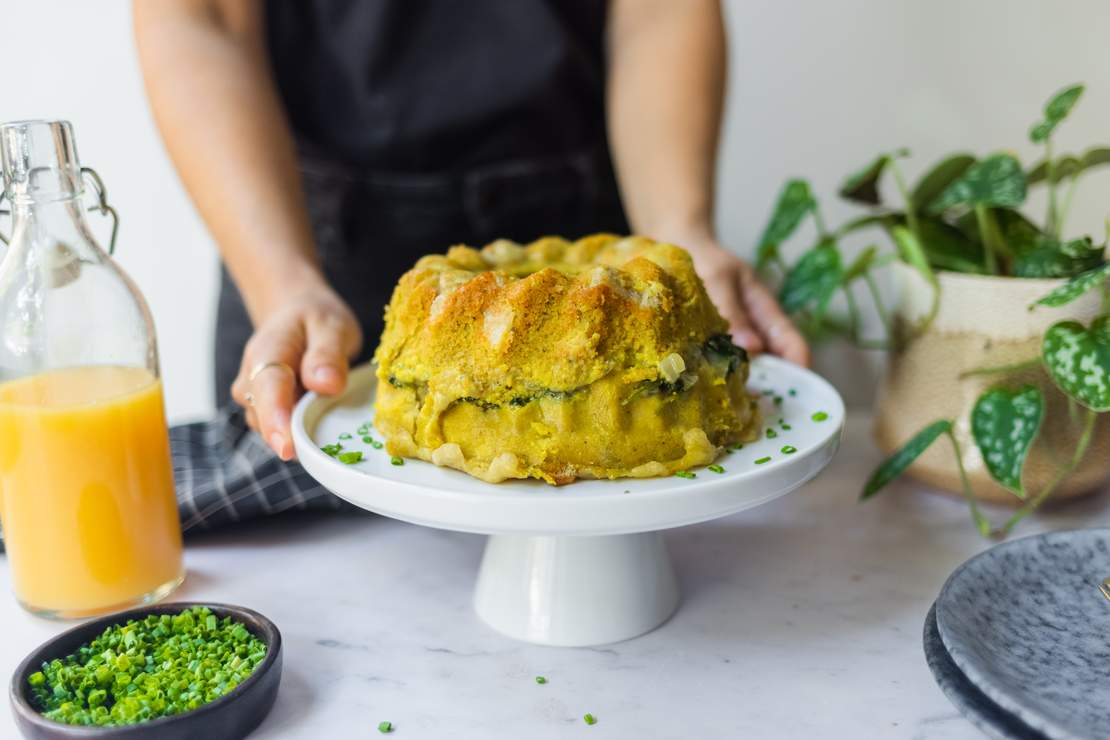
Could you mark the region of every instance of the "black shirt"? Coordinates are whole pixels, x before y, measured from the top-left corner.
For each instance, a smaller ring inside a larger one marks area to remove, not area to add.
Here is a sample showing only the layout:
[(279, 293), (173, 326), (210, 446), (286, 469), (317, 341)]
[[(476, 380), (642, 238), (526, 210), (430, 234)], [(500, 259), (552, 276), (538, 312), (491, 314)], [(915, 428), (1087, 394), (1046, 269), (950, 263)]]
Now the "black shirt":
[(268, 44), (275, 78), (298, 141), (327, 157), (379, 171), (410, 172), (453, 172), (517, 158), (551, 157), (604, 145), (604, 52), (605, 0), (272, 0), (267, 5)]

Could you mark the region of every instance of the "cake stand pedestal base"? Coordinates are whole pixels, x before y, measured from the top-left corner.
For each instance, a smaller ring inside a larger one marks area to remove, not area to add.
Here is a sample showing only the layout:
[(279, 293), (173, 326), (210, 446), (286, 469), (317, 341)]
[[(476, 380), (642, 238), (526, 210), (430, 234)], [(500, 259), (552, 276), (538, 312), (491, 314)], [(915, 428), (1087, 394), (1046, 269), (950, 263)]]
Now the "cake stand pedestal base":
[(635, 534), (596, 536), (546, 536), (492, 535), (487, 542), (476, 586), (475, 608), (481, 619), (494, 629), (510, 637), (527, 642), (556, 646), (590, 646), (626, 640), (652, 630), (670, 618), (680, 602), (676, 578), (660, 531)]

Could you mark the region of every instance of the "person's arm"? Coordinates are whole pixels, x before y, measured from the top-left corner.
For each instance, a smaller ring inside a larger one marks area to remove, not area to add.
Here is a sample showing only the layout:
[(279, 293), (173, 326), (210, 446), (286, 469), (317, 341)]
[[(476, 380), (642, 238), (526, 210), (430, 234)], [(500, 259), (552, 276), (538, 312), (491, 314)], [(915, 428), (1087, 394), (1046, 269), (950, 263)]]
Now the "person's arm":
[[(290, 414), (299, 386), (325, 393), (339, 392), (346, 383), (347, 360), (361, 345), (360, 329), (351, 311), (327, 284), (317, 258), (300, 181), (293, 138), (272, 79), (265, 50), (263, 4), (258, 0), (136, 0), (133, 5), (134, 27), (139, 57), (152, 110), (170, 155), (200, 213), (214, 237), (243, 298), (255, 328), (233, 388), (233, 397), (247, 408), (248, 421), (284, 459), (291, 458)], [(285, 363), (294, 373), (272, 364), (251, 380), (251, 375), (269, 363)]]
[(806, 342), (749, 265), (722, 247), (717, 241), (713, 221), (715, 165), (725, 83), (726, 43), (719, 0), (613, 0), (609, 10), (607, 108), (610, 146), (630, 226), (637, 232), (688, 248), (712, 298), (730, 324), (736, 342), (756, 352), (766, 349), (800, 364), (809, 364), (809, 351)]

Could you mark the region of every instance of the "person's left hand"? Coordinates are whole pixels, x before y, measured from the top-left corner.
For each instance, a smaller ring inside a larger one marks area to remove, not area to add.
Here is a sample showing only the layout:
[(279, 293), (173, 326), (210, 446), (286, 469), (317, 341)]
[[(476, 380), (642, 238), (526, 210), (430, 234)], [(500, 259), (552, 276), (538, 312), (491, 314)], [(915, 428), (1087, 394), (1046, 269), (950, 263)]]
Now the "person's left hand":
[(705, 284), (708, 294), (728, 322), (733, 341), (753, 353), (767, 351), (803, 366), (810, 365), (810, 352), (807, 342), (783, 310), (770, 290), (758, 279), (752, 266), (727, 250), (714, 240), (708, 239), (699, 242), (683, 244), (691, 254), (697, 271)]

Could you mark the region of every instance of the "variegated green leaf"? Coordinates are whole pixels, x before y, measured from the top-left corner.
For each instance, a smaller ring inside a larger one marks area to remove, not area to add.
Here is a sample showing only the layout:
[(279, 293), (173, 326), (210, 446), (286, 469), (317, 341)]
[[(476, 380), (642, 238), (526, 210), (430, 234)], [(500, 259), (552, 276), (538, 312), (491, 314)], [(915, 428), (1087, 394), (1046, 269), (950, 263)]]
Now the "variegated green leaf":
[(786, 275), (780, 291), (780, 301), (783, 309), (789, 313), (794, 313), (803, 309), (811, 309), (816, 316), (823, 314), (833, 294), (842, 281), (843, 271), (840, 255), (835, 243), (825, 240), (804, 254)]
[(973, 164), (957, 179), (948, 186), (929, 206), (929, 210), (935, 213), (957, 206), (974, 206), (979, 205), (993, 207), (999, 206), (1014, 207), (1024, 202), (1026, 195), (1026, 178), (1017, 159), (1010, 154), (997, 154)]
[(878, 248), (874, 245), (870, 245), (863, 250), (844, 271), (842, 280), (845, 285), (864, 275), (871, 267), (878, 253)]
[(935, 164), (931, 169), (922, 176), (912, 190), (910, 198), (911, 204), (915, 211), (922, 211), (934, 200), (953, 182), (963, 175), (975, 161), (975, 157), (968, 154), (956, 154), (948, 157)]
[(757, 268), (761, 269), (778, 256), (779, 246), (794, 233), (804, 218), (816, 208), (816, 201), (807, 180), (793, 179), (785, 183), (778, 197), (773, 213), (760, 239), (757, 252)]
[(1072, 109), (1085, 89), (1081, 83), (1067, 87), (1055, 94), (1046, 104), (1044, 110), (1044, 120), (1035, 124), (1030, 131), (1030, 139), (1035, 143), (1041, 143), (1049, 137), (1060, 122), (1065, 119)]
[(1047, 237), (1040, 237), (1029, 247), (1018, 251), (1012, 267), (1015, 276), (1033, 278), (1069, 278), (1100, 266), (1103, 261), (1103, 246), (1095, 245), (1089, 237), (1063, 242)]
[(1036, 386), (1027, 385), (1014, 392), (1005, 388), (992, 388), (979, 397), (972, 411), (971, 420), (972, 433), (990, 475), (999, 483), (1024, 499), (1025, 491), (1022, 482), (1022, 471), (1029, 451), (1039, 431), (1044, 414), (1044, 396)]
[(883, 173), (893, 157), (908, 156), (908, 151), (900, 150), (891, 154), (883, 154), (877, 157), (863, 169), (851, 175), (845, 179), (838, 190), (838, 194), (845, 199), (869, 205), (879, 205), (882, 200), (877, 186)]
[(1067, 304), (1075, 300), (1090, 290), (1106, 283), (1110, 278), (1110, 264), (1105, 264), (1100, 267), (1081, 273), (1062, 285), (1056, 288), (1030, 306), (1031, 311), (1036, 305), (1042, 305), (1050, 307), (1059, 307)]
[(1097, 412), (1110, 411), (1110, 315), (1103, 315), (1093, 320), (1090, 326), (1086, 327), (1075, 321), (1059, 322), (1048, 329), (1042, 340), (1042, 360), (1049, 374), (1060, 389), (1085, 407)]
[(873, 496), (904, 472), (940, 435), (950, 432), (952, 425), (949, 420), (938, 420), (921, 430), (902, 447), (880, 464), (867, 481), (861, 495), (861, 500), (865, 500)]
[(917, 220), (921, 246), (930, 264), (935, 268), (968, 273), (983, 273), (983, 245), (970, 239), (959, 229), (939, 219), (931, 217), (921, 217)]
[(1032, 143), (1043, 143), (1051, 134), (1055, 128), (1056, 122), (1044, 121), (1039, 121), (1030, 128), (1029, 137)]
[(1086, 88), (1081, 84), (1076, 84), (1063, 89), (1055, 94), (1046, 104), (1044, 111), (1046, 120), (1061, 121), (1068, 115)]
[(1064, 155), (1055, 160), (1051, 179), (1048, 175), (1048, 167), (1046, 161), (1042, 161), (1029, 170), (1027, 181), (1030, 186), (1049, 179), (1054, 184), (1072, 177), (1077, 176), (1092, 168), (1110, 164), (1110, 148), (1102, 147), (1088, 149), (1082, 156)]

